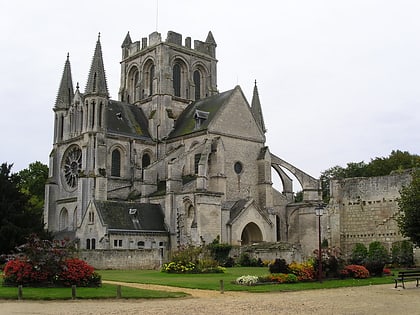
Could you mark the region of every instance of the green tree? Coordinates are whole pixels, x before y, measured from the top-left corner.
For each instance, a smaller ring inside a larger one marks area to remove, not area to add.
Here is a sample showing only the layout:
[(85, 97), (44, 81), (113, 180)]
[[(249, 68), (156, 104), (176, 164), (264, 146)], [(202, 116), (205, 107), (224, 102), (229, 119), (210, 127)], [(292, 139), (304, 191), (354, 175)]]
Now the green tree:
[(31, 233), (42, 234), (44, 229), (41, 215), (36, 211), (34, 211), (29, 202), (29, 195), (25, 194), (19, 189), (20, 179), (19, 174), (11, 174), (12, 164), (3, 163), (0, 168), (0, 254), (9, 254), (15, 247), (25, 243), (27, 238)]
[(403, 236), (410, 238), (412, 242), (418, 245), (420, 244), (420, 169), (416, 169), (412, 174), (412, 179), (411, 183), (407, 186), (403, 187), (400, 191), (400, 198), (398, 199), (398, 203), (400, 210), (400, 214), (397, 219), (400, 230)]

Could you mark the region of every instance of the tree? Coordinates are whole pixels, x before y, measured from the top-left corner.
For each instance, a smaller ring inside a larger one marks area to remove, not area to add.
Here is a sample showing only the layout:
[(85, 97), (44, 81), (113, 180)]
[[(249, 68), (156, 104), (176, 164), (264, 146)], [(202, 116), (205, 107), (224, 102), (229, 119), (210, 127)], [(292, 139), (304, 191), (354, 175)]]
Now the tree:
[(11, 173), (12, 164), (3, 163), (0, 168), (0, 254), (8, 254), (17, 246), (25, 243), (26, 239), (31, 233), (42, 234), (44, 230), (43, 223), (39, 211), (34, 211), (29, 202), (30, 197), (19, 189), (20, 179), (19, 175)]
[(412, 179), (411, 183), (407, 186), (403, 187), (400, 191), (400, 198), (398, 199), (398, 203), (400, 210), (400, 214), (397, 219), (400, 230), (403, 236), (407, 237), (411, 239), (414, 244), (420, 245), (420, 169), (416, 169), (412, 174)]

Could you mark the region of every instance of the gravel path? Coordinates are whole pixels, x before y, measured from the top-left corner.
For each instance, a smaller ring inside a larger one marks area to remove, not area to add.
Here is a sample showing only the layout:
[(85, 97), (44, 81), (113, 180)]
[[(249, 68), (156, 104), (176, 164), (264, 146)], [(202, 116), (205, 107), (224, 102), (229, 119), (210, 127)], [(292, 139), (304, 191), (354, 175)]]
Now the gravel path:
[(137, 284), (124, 284), (136, 287), (174, 291), (181, 291), (191, 294), (191, 297), (174, 299), (140, 300), (99, 300), (51, 301), (34, 302), (30, 301), (0, 301), (0, 314), (20, 314), (65, 315), (76, 314), (80, 315), (95, 314), (111, 314), (115, 315), (124, 314), (189, 314), (193, 315), (198, 314), (250, 314), (254, 315), (267, 314), (335, 314), (346, 314), (350, 315), (375, 314), (420, 314), (420, 288), (416, 288), (414, 283), (408, 283), (405, 289), (400, 288), (394, 289), (392, 284), (347, 288), (314, 290), (294, 292), (258, 293), (236, 292), (226, 292), (222, 294), (220, 292)]

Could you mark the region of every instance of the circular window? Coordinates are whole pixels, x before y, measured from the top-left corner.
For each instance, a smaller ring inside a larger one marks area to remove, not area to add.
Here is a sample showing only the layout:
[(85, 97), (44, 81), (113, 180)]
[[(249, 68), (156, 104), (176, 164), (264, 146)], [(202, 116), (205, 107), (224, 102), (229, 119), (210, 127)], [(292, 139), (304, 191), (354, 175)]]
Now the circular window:
[(240, 162), (236, 162), (234, 165), (234, 169), (235, 173), (239, 174), (242, 173), (243, 167), (242, 163)]
[(63, 178), (68, 187), (73, 189), (77, 187), (77, 180), (82, 164), (82, 154), (81, 149), (77, 146), (73, 146), (69, 149), (68, 149), (64, 155), (62, 165), (62, 170)]

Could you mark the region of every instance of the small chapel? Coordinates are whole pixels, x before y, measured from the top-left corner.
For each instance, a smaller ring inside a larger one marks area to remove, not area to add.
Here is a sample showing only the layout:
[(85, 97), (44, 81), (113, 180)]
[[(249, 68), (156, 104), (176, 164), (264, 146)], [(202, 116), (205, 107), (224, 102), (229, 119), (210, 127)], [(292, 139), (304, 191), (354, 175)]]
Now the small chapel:
[[(216, 41), (210, 31), (204, 41), (190, 39), (170, 30), (164, 40), (158, 31), (133, 43), (129, 32), (122, 43), (121, 77), (118, 100), (111, 99), (109, 95), (100, 39), (97, 40), (89, 73), (84, 91), (77, 84), (74, 90), (69, 55), (66, 60), (54, 108), (54, 134), (52, 150), (49, 157), (49, 177), (46, 189), (44, 219), (46, 226), (58, 239), (66, 238), (75, 240), (81, 250), (157, 249), (167, 252), (188, 245), (201, 246), (217, 239), (221, 242), (239, 246), (269, 242), (287, 242), (301, 244), (304, 251), (310, 252), (316, 247), (314, 238), (316, 225), (314, 209), (321, 199), (319, 181), (272, 153), (266, 144), (266, 128), (256, 82), (250, 104), (239, 85), (227, 91), (217, 91), (217, 76)], [(302, 188), (303, 201), (295, 202), (291, 175), (298, 180)], [(272, 182), (272, 170), (281, 179), (282, 191), (275, 189)]]

